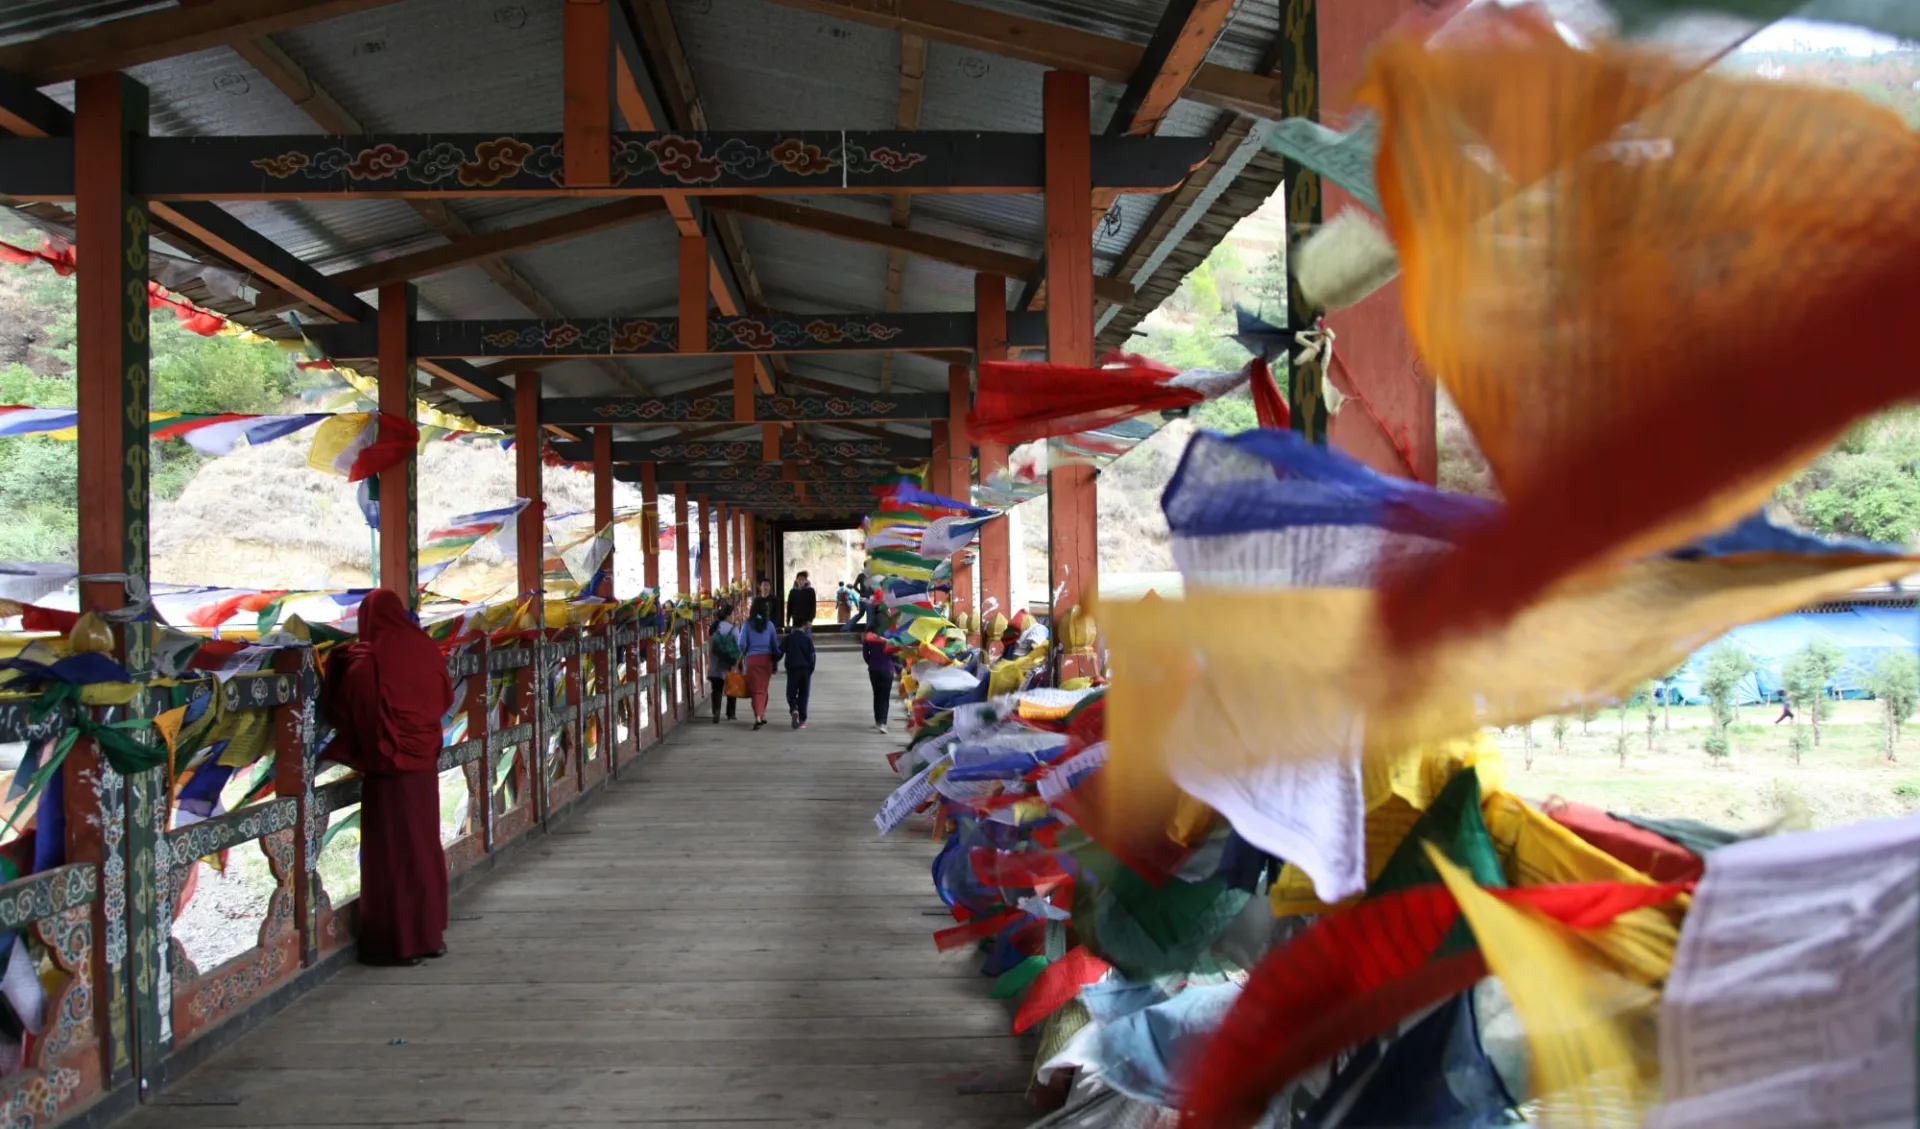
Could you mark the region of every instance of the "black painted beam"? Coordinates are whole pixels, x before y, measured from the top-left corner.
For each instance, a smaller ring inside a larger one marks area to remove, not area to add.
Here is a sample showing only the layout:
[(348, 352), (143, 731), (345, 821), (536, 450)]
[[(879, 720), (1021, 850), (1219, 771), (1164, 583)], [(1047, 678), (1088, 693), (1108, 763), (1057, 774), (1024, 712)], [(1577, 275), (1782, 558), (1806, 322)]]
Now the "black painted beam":
[[(706, 355), (949, 350), (971, 350), (977, 339), (972, 313), (856, 313), (811, 315), (789, 314), (709, 318)], [(678, 317), (650, 318), (548, 319), (501, 319), (418, 322), (410, 332), (416, 355), (497, 358), (597, 357), (665, 355), (704, 355), (680, 351)], [(332, 359), (345, 360), (377, 356), (377, 332), (370, 323), (308, 327), (308, 334)], [(1045, 315), (1029, 314), (1009, 318), (1009, 342), (1015, 346), (1045, 346)]]
[[(923, 421), (947, 418), (949, 407), (946, 393), (872, 394), (849, 396), (807, 392), (792, 395), (756, 396), (754, 423), (821, 423)], [(720, 423), (735, 419), (731, 393), (706, 396), (686, 397), (623, 396), (543, 399), (542, 425), (579, 426), (599, 424), (639, 426)], [(463, 405), (471, 417), (482, 424), (499, 425), (509, 420), (501, 405), (489, 403)]]
[[(710, 485), (731, 484), (743, 485), (789, 481), (804, 482), (811, 488), (817, 485), (852, 486), (864, 489), (891, 472), (891, 467), (883, 463), (820, 463), (790, 464), (755, 462), (717, 464), (691, 463), (656, 463), (656, 482)], [(555, 449), (574, 445), (558, 444)]]
[[(781, 445), (782, 461), (829, 460), (886, 464), (906, 460), (923, 460), (931, 456), (931, 440), (903, 436), (889, 439), (806, 439), (784, 438)], [(617, 464), (648, 462), (686, 463), (759, 461), (762, 454), (762, 440), (757, 436), (746, 439), (666, 440), (655, 442), (616, 442), (613, 446), (613, 461)], [(592, 455), (590, 444), (555, 443), (552, 447), (561, 458), (576, 462), (590, 462)]]
[[(501, 133), (150, 138), (134, 149), (134, 189), (144, 198), (194, 200), (591, 195), (676, 192), (778, 194), (937, 192), (1032, 193), (1044, 188), (1044, 146), (1041, 134), (919, 131), (771, 131), (746, 133), (617, 133), (612, 186), (567, 187), (559, 133)], [(1177, 186), (1209, 153), (1204, 138), (1096, 137), (1092, 143), (1093, 186), (1118, 191), (1166, 192)], [(0, 139), (0, 194), (42, 200), (72, 197), (72, 146), (61, 139)]]

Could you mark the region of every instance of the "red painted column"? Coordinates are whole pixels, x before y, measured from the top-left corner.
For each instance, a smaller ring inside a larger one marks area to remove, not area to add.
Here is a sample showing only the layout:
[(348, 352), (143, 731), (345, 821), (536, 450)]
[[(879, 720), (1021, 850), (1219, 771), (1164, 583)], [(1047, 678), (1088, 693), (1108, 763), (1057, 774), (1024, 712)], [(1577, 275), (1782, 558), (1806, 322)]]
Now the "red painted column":
[[(660, 527), (655, 463), (641, 463), (643, 501), (642, 505), (641, 544), (643, 556), (644, 586), (653, 592), (657, 601), (660, 593), (660, 561), (659, 557)], [(651, 680), (647, 698), (654, 738), (659, 738), (662, 718), (661, 700), (658, 683)], [(648, 676), (660, 673), (664, 644), (657, 638), (646, 646)]]
[(564, 175), (567, 186), (606, 186), (611, 180), (611, 117), (613, 108), (611, 30), (608, 0), (567, 0), (563, 7), (563, 109)]
[[(117, 72), (79, 78), (75, 88), (74, 160), (77, 242), (78, 565), (81, 574), (127, 574), (144, 593), (149, 572), (149, 468), (146, 424), (150, 407), (147, 286), (149, 212), (129, 187), (131, 136), (147, 133), (148, 107), (145, 89)], [(101, 783), (102, 759), (92, 740), (77, 741), (63, 764), (66, 863), (90, 863), (121, 876), (113, 887), (103, 878), (91, 906), (91, 967), (78, 971), (91, 991), (90, 1020), (102, 1058), (81, 1063), (79, 1102), (125, 1080), (132, 1074), (136, 1038), (144, 1055), (157, 1047), (158, 992), (154, 962), (168, 926), (154, 922), (154, 844), (167, 816), (150, 799), (166, 782), (157, 769), (146, 774), (148, 820), (106, 829), (126, 817), (127, 787)], [(152, 673), (151, 634), (148, 624), (136, 622), (120, 628), (116, 654), (139, 679)], [(102, 581), (81, 584), (81, 608), (116, 611), (127, 604), (126, 584)], [(105, 943), (110, 924), (130, 936), (129, 949), (115, 953)], [(147, 985), (130, 1003), (128, 959)], [(147, 895), (129, 897), (127, 873), (143, 877)]]
[(615, 595), (613, 534), (614, 510), (613, 492), (614, 478), (612, 455), (612, 428), (607, 426), (594, 427), (594, 507), (596, 532), (605, 532), (609, 539), (608, 554), (605, 561), (606, 578), (598, 595), (611, 599)]
[(715, 543), (718, 556), (717, 574), (722, 590), (732, 588), (732, 561), (729, 550), (731, 516), (726, 506), (717, 509), (715, 525)]
[[(417, 452), (410, 452), (402, 462), (379, 473), (380, 585), (400, 596), (410, 609), (418, 606), (417, 483)], [(380, 413), (408, 421), (414, 420), (416, 374), (408, 336), (416, 313), (416, 290), (401, 282), (379, 288), (378, 344), (380, 368), (379, 405)]]
[[(949, 415), (946, 423), (949, 469), (947, 475), (948, 495), (964, 502), (971, 502), (972, 449), (967, 426), (967, 416), (971, 406), (970, 372), (967, 365), (952, 365), (949, 369)], [(957, 616), (972, 610), (975, 605), (974, 591), (975, 575), (973, 566), (956, 561), (953, 572), (954, 580), (952, 615)]]
[[(1011, 605), (1010, 532), (1007, 518), (988, 523), (982, 530), (979, 549), (980, 595), (983, 639), (995, 614), (1011, 617), (1014, 610)], [(976, 363), (1007, 359), (1006, 279), (1000, 275), (978, 274), (975, 279), (976, 329)], [(978, 482), (985, 482), (1007, 465), (1008, 451), (1004, 444), (982, 440), (979, 444)], [(986, 639), (990, 645), (998, 640)]]
[[(516, 488), (518, 496), (529, 501), (516, 520), (516, 545), (518, 584), (522, 597), (534, 597), (532, 621), (536, 626), (544, 626), (543, 567), (544, 563), (543, 432), (540, 426), (540, 379), (537, 371), (525, 371), (515, 376), (515, 442)], [(382, 515), (384, 527), (385, 507), (383, 502)]]
[[(1349, 405), (1330, 421), (1328, 443), (1384, 473), (1435, 483), (1437, 474), (1436, 398), (1434, 382), (1421, 365), (1408, 334), (1397, 280), (1354, 306), (1329, 317), (1341, 363), (1331, 374), (1336, 387), (1349, 396), (1364, 394), (1392, 433), (1391, 437), (1357, 404)], [(1329, 96), (1355, 89), (1363, 77), (1367, 48), (1407, 12), (1421, 6), (1419, 0), (1311, 0), (1317, 16), (1320, 91)], [(1330, 220), (1353, 201), (1330, 181), (1320, 179), (1323, 218)], [(1321, 119), (1337, 125), (1349, 116), (1352, 106), (1322, 104)]]
[(709, 595), (713, 592), (715, 555), (713, 529), (714, 514), (708, 496), (702, 495), (697, 498), (700, 515), (700, 592)]
[[(692, 600), (691, 549), (691, 529), (689, 521), (689, 500), (686, 483), (675, 484), (677, 604), (685, 606)], [(689, 632), (681, 638), (681, 652), (677, 659), (680, 672), (680, 694), (677, 701), (691, 710), (692, 698), (691, 676), (686, 657), (687, 646), (693, 635)]]
[(709, 263), (705, 236), (699, 235), (681, 236), (678, 245), (678, 326), (680, 352), (704, 354), (708, 349), (707, 326)]
[[(1084, 367), (1094, 364), (1090, 84), (1087, 75), (1050, 70), (1043, 79), (1045, 138), (1045, 215), (1047, 244), (1049, 361)], [(1060, 641), (1067, 611), (1098, 593), (1098, 549), (1094, 469), (1081, 464), (1053, 467), (1049, 475), (1050, 603), (1056, 639)], [(1063, 679), (1083, 673), (1083, 656), (1065, 656), (1060, 667)]]

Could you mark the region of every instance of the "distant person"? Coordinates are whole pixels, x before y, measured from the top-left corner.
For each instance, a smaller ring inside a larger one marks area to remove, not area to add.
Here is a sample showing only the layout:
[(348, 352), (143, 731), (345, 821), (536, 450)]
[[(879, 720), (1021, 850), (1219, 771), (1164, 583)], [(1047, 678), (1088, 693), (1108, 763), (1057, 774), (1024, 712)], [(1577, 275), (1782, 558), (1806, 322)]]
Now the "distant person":
[(398, 594), (377, 587), (359, 605), (359, 639), (338, 651), (329, 660), (319, 706), (336, 729), (325, 755), (358, 770), (362, 776), (361, 827), (360, 961), (376, 965), (414, 965), (444, 955), (448, 910), (448, 873), (440, 836), (439, 758), (443, 741), (442, 720), (455, 701), (440, 647), (421, 629)]
[(835, 602), (837, 622), (843, 626), (847, 624), (852, 614), (854, 597), (853, 591), (845, 581), (840, 581), (837, 586), (835, 596)]
[(740, 626), (736, 621), (736, 609), (733, 605), (721, 604), (716, 611), (717, 624), (709, 641), (708, 681), (711, 689), (712, 723), (719, 724), (724, 699), (726, 720), (735, 720), (738, 699), (727, 697), (724, 692), (727, 674), (739, 667), (742, 657), (739, 635)]
[(810, 682), (815, 668), (816, 653), (810, 627), (797, 623), (791, 627), (782, 644), (782, 656), (786, 665), (787, 682), (786, 689), (792, 727), (796, 729), (807, 727)]
[[(856, 583), (856, 609), (847, 623), (843, 626), (843, 630), (852, 631), (859, 629), (869, 622), (868, 618), (871, 612), (877, 617), (875, 610), (879, 607), (881, 598), (878, 593), (862, 594), (858, 592), (858, 583)], [(864, 576), (860, 579), (864, 582)]]
[(867, 667), (872, 691), (875, 732), (887, 733), (888, 714), (893, 690), (898, 674), (898, 663), (885, 642), (877, 636), (869, 634), (863, 643), (863, 657)]
[(797, 574), (794, 585), (787, 597), (786, 622), (789, 627), (811, 627), (817, 615), (817, 596), (813, 588), (808, 571), (802, 571)]
[(782, 604), (773, 594), (771, 581), (763, 576), (758, 581), (755, 594), (751, 601), (748, 615), (749, 619), (756, 617), (764, 618), (777, 627)]
[(1790, 699), (1784, 691), (1782, 691), (1781, 703), (1782, 711), (1773, 724), (1777, 725), (1785, 721), (1793, 721), (1795, 718)]
[(752, 709), (755, 717), (754, 731), (766, 725), (766, 714), (770, 681), (780, 654), (779, 637), (767, 616), (755, 612), (749, 619), (741, 633), (741, 644)]

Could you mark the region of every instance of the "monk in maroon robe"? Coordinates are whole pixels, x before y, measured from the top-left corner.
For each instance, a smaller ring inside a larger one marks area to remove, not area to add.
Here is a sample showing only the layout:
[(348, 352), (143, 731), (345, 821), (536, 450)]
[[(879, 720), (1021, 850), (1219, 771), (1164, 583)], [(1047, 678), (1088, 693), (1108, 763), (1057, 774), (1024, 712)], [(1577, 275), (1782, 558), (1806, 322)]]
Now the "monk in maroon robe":
[(439, 646), (419, 627), (398, 594), (379, 588), (366, 597), (359, 610), (359, 640), (330, 656), (321, 706), (337, 730), (327, 756), (358, 769), (363, 778), (361, 826), (360, 960), (370, 964), (412, 964), (445, 954), (444, 934), (448, 919), (448, 872), (440, 838), (438, 759), (442, 746), (442, 719), (454, 700)]

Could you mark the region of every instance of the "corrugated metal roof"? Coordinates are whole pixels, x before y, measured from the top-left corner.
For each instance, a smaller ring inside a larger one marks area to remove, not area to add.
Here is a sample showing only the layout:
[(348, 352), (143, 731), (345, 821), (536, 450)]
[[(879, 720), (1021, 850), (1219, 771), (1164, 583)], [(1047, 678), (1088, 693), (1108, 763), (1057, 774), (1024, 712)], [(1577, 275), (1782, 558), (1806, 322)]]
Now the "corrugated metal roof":
[[(277, 33), (273, 42), (364, 127), (379, 131), (558, 130), (561, 126), (562, 3), (403, 0), (364, 12)], [(711, 128), (893, 128), (899, 99), (899, 37), (891, 32), (763, 0), (670, 0), (670, 10)], [(561, 309), (578, 316), (672, 313), (678, 301), (673, 227), (662, 218), (509, 256), (517, 272)], [(318, 127), (288, 98), (229, 48), (215, 48), (134, 69), (149, 88), (156, 134), (313, 133)], [(405, 201), (360, 200), (233, 204), (228, 210), (266, 236), (329, 274), (442, 244), (445, 240)], [(886, 303), (886, 251), (757, 220), (741, 219), (747, 252), (770, 306), (801, 311), (878, 310)], [(937, 41), (928, 44), (920, 123), (923, 129), (1039, 131), (1043, 67)], [(909, 222), (914, 229), (1036, 259), (1044, 245), (1044, 208), (1040, 196), (924, 196), (914, 199)], [(1144, 45), (1162, 16), (1167, 0), (967, 0), (988, 7)], [(0, 42), (29, 38), (166, 6), (153, 0), (0, 0)], [(1215, 204), (1111, 330), (1121, 334), (1269, 188), (1258, 165), (1253, 181)], [(479, 268), (466, 267), (420, 280), (422, 308), (432, 317), (525, 317), (525, 309)], [(1250, 70), (1271, 50), (1280, 18), (1275, 0), (1240, 0), (1210, 60)], [(907, 311), (959, 311), (973, 308), (971, 273), (908, 255), (900, 305)], [(491, 198), (453, 203), (451, 209), (479, 233), (502, 230), (596, 205), (596, 200)], [(1108, 273), (1149, 236), (1159, 199), (1128, 195), (1096, 230), (1096, 268)], [(694, 387), (727, 377), (731, 365), (708, 358), (643, 358), (620, 365), (655, 387)], [(879, 379), (878, 356), (793, 357), (792, 372), (855, 385)], [(617, 390), (602, 365), (572, 361), (543, 369), (543, 388), (577, 394)], [(1179, 102), (1161, 125), (1163, 135), (1203, 136), (1220, 129), (1228, 116), (1193, 102)], [(898, 387), (943, 387), (946, 366), (927, 358), (901, 354), (892, 369)], [(889, 199), (836, 197), (802, 202), (880, 223), (891, 220)], [(1102, 130), (1123, 87), (1096, 79), (1091, 120)], [(48, 91), (70, 104), (70, 87)], [(1012, 279), (1010, 301), (1025, 280)]]
[(143, 12), (172, 6), (171, 0), (0, 0), (0, 44), (29, 40), (58, 32), (76, 30)]

